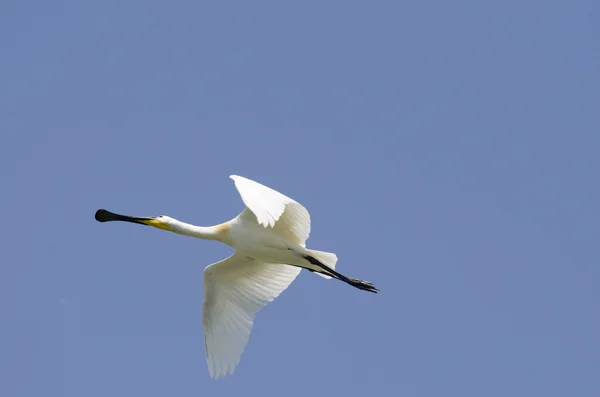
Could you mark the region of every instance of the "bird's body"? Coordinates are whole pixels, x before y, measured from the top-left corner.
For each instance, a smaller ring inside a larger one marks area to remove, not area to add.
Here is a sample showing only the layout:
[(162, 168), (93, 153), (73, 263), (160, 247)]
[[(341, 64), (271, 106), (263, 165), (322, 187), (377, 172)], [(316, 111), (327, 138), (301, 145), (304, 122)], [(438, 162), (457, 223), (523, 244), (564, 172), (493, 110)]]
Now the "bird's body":
[(101, 222), (112, 221), (124, 221), (148, 225), (180, 234), (210, 240), (219, 241), (232, 247), (235, 251), (230, 257), (206, 267), (204, 274), (203, 320), (207, 361), (211, 377), (218, 378), (234, 371), (248, 340), (256, 312), (282, 293), (294, 280), (303, 268), (329, 279), (333, 277), (360, 289), (375, 292), (379, 291), (372, 283), (344, 276), (334, 269), (338, 259), (335, 254), (305, 248), (310, 232), (310, 217), (308, 211), (296, 201), (268, 187), (243, 177), (231, 175), (246, 207), (240, 214), (230, 221), (210, 227), (195, 226), (164, 216), (145, 218), (132, 217), (115, 214), (102, 209), (97, 211), (95, 219)]

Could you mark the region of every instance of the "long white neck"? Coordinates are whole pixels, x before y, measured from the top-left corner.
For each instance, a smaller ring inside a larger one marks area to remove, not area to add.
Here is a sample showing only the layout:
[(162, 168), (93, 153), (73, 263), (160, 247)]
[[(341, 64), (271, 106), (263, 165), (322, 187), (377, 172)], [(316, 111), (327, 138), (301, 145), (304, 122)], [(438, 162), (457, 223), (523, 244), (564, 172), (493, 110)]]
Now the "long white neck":
[(223, 241), (224, 235), (228, 230), (228, 225), (227, 223), (214, 226), (205, 227), (201, 226), (197, 226), (179, 221), (173, 220), (170, 225), (173, 232), (183, 235), (209, 240), (218, 240)]

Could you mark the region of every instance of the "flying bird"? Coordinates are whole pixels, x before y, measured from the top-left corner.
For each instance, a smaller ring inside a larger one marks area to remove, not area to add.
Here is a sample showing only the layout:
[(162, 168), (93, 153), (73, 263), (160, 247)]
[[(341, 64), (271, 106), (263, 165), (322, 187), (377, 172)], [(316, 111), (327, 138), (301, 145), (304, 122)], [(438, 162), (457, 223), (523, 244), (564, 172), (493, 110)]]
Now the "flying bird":
[(121, 221), (151, 226), (183, 235), (209, 240), (219, 241), (234, 248), (235, 252), (227, 258), (206, 267), (204, 271), (204, 298), (202, 312), (206, 356), (209, 374), (214, 380), (233, 373), (240, 360), (250, 335), (256, 313), (283, 292), (294, 280), (303, 268), (327, 279), (335, 278), (359, 289), (375, 293), (379, 291), (371, 282), (345, 276), (336, 270), (337, 256), (333, 253), (305, 248), (311, 227), (310, 215), (304, 206), (292, 199), (262, 184), (237, 175), (230, 175), (246, 207), (239, 215), (229, 221), (210, 227), (197, 226), (179, 221), (168, 216), (142, 217), (125, 216), (99, 208), (94, 217), (98, 222)]

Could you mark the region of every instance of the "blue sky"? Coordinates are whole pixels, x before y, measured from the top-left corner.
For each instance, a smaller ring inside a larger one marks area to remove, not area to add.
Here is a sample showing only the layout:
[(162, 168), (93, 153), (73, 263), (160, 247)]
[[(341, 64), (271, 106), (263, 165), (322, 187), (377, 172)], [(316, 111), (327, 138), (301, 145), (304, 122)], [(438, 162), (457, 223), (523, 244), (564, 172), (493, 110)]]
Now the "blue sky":
[[(4, 244), (0, 283), (1, 396), (103, 396), (312, 395), (487, 396), (597, 396), (600, 385), (599, 256), (600, 6), (594, 1), (527, 1), (279, 2), (38, 1), (4, 1), (0, 7), (0, 124), (3, 224), (0, 235)], [(305, 272), (275, 301), (260, 312), (236, 374), (216, 382), (209, 378), (205, 360), (201, 316), (203, 268), (231, 253), (230, 247), (134, 225), (96, 223), (93, 216), (98, 207), (140, 216), (166, 214), (191, 223), (209, 225), (229, 220), (244, 208), (229, 174), (247, 176), (303, 202), (313, 216), (309, 247), (337, 253), (342, 273), (372, 281), (382, 290), (378, 296)]]

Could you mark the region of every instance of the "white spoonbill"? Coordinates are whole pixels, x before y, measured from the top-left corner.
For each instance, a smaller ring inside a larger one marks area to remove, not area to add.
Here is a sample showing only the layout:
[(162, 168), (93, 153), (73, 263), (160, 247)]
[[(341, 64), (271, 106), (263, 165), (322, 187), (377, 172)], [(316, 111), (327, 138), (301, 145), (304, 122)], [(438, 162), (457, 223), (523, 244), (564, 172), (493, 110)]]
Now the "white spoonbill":
[(359, 289), (376, 293), (379, 291), (372, 283), (345, 276), (335, 270), (337, 256), (333, 253), (307, 249), (305, 244), (310, 232), (310, 217), (308, 211), (296, 201), (262, 184), (240, 176), (231, 175), (246, 208), (231, 221), (209, 227), (195, 226), (166, 216), (148, 217), (134, 217), (121, 215), (101, 209), (96, 212), (95, 219), (100, 222), (123, 221), (147, 225), (184, 235), (222, 242), (234, 248), (235, 252), (227, 258), (206, 267), (204, 273), (203, 325), (204, 329), (206, 357), (210, 376), (214, 380), (233, 372), (247, 344), (256, 313), (283, 292), (294, 280), (303, 268), (329, 279), (333, 277)]

